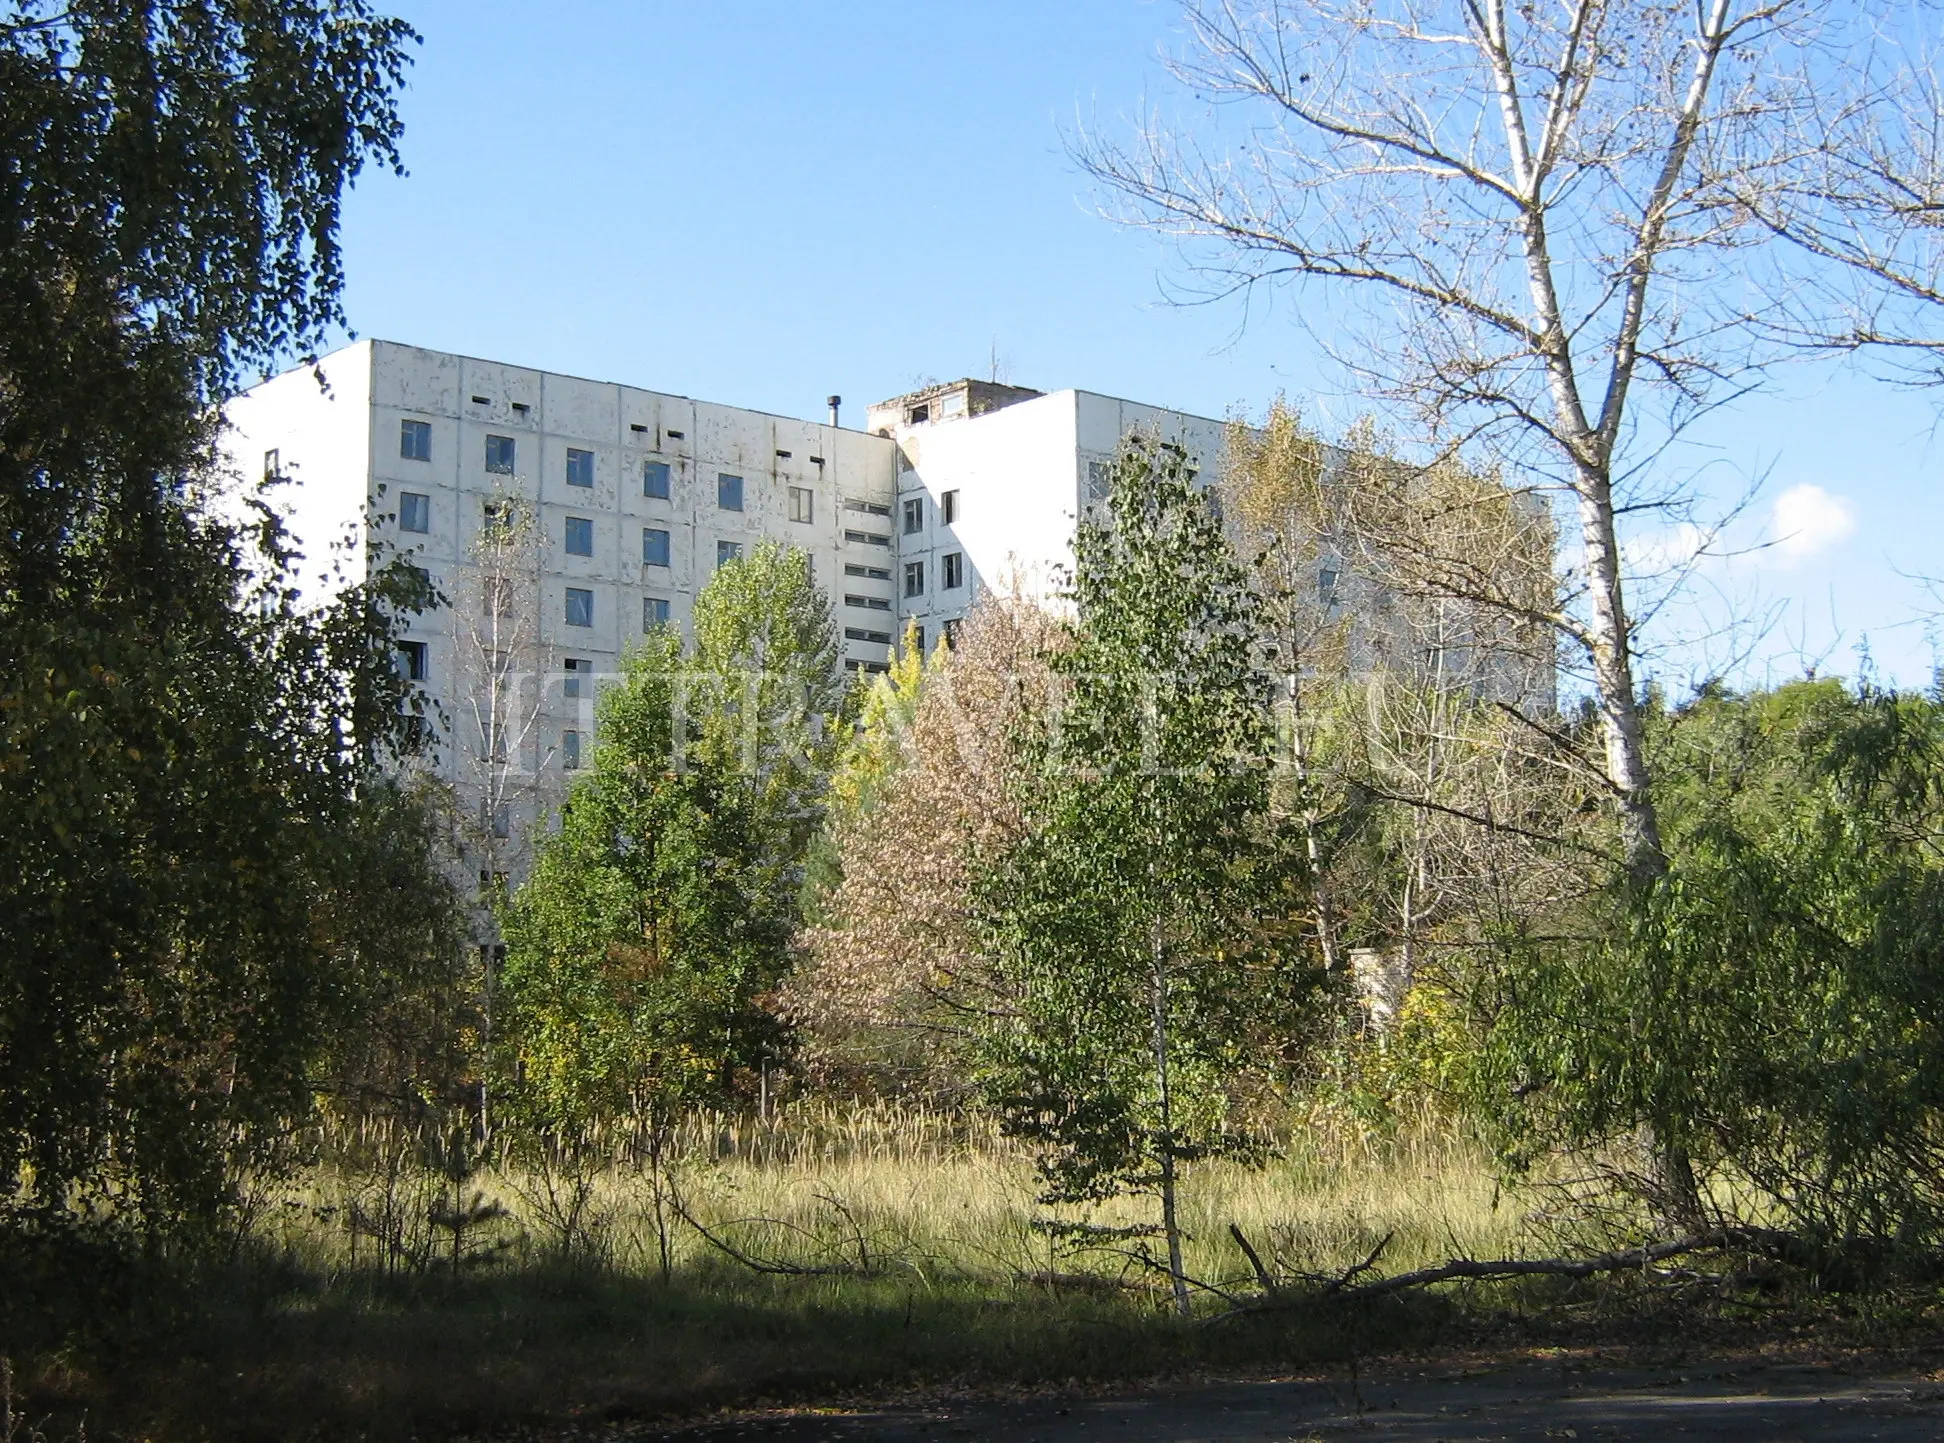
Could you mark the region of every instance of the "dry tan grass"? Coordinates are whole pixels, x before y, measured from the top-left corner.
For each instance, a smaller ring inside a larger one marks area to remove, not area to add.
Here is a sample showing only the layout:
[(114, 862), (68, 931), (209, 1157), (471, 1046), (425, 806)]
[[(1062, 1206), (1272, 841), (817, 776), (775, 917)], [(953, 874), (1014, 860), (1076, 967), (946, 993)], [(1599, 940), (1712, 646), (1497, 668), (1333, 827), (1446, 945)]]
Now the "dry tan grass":
[[(1050, 1220), (1122, 1228), (1153, 1222), (1152, 1200), (1134, 1197), (1085, 1210), (1042, 1206), (1030, 1156), (986, 1121), (917, 1108), (809, 1101), (781, 1111), (769, 1121), (698, 1113), (676, 1130), (670, 1172), (678, 1202), (725, 1250), (666, 1210), (663, 1217), (672, 1263), (681, 1269), (727, 1258), (727, 1249), (780, 1268), (903, 1274), (932, 1286), (1004, 1288), (1044, 1275), (1135, 1282), (1151, 1277), (1132, 1239), (1079, 1247), (1041, 1225)], [(1183, 1194), (1190, 1274), (1216, 1284), (1246, 1283), (1250, 1271), (1229, 1230), (1238, 1226), (1279, 1273), (1337, 1274), (1366, 1258), (1385, 1238), (1384, 1268), (1411, 1267), (1453, 1255), (1510, 1256), (1537, 1243), (1521, 1211), (1500, 1198), (1482, 1152), (1429, 1123), (1386, 1138), (1320, 1121), (1283, 1139), (1263, 1166), (1217, 1160), (1188, 1169)], [(545, 1178), (502, 1161), (469, 1178), (464, 1188), (505, 1209), (507, 1217), (482, 1223), (467, 1242), (481, 1261), (529, 1262), (578, 1247), (626, 1273), (657, 1270), (661, 1252), (651, 1173), (617, 1146), (586, 1162), (584, 1226), (578, 1237), (547, 1221)], [(266, 1239), (316, 1268), (341, 1269), (373, 1262), (373, 1243), (349, 1226), (378, 1212), (387, 1175), (385, 1149), (366, 1146), (364, 1167), (323, 1168), (307, 1176), (281, 1205), (264, 1210)], [(421, 1237), (403, 1266), (439, 1267), (451, 1238), (423, 1221), (445, 1183), (409, 1166), (396, 1174), (394, 1208)], [(555, 1178), (556, 1197), (574, 1182)]]

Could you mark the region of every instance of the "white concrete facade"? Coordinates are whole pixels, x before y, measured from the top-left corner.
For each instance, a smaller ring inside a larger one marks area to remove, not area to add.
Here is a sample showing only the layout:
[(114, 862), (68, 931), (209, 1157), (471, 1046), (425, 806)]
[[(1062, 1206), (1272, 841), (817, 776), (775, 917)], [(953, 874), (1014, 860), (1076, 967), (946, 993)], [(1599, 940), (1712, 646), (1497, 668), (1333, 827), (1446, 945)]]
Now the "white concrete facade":
[(1064, 587), (1074, 564), (1073, 541), (1078, 519), (1087, 507), (1104, 499), (1109, 470), (1124, 439), (1135, 432), (1180, 446), (1199, 475), (1211, 483), (1220, 477), (1226, 460), (1226, 423), (1076, 389), (1043, 394), (967, 380), (899, 397), (869, 408), (867, 428), (898, 443), (898, 583), (901, 621), (917, 619), (929, 642), (966, 613), (980, 590), (995, 588), (1049, 601)]
[[(517, 496), (532, 507), (540, 537), (536, 636), (549, 672), (571, 660), (594, 675), (616, 671), (622, 650), (645, 632), (663, 603), (671, 622), (686, 629), (695, 596), (718, 565), (719, 550), (775, 538), (804, 550), (832, 598), (847, 661), (876, 667), (887, 661), (896, 605), (890, 578), (896, 544), (890, 519), (896, 489), (895, 442), (853, 430), (381, 341), (361, 342), (255, 387), (231, 403), (226, 448), (245, 478), (273, 469), (289, 482), (274, 491), (306, 556), (299, 579), (310, 597), (330, 592), (329, 543), (349, 537), (351, 575), (389, 546), (414, 557), (449, 597), (460, 595), (491, 497)], [(440, 612), (416, 618), (404, 640), (423, 645), (426, 688), (450, 716), (456, 714), (454, 630)], [(556, 718), (567, 730), (584, 721), (591, 686)], [(740, 509), (725, 505), (725, 477), (739, 478)], [(560, 748), (557, 738), (538, 749), (536, 769)], [(650, 495), (663, 487), (650, 469), (666, 467), (666, 495)], [(875, 575), (847, 576), (847, 564)]]

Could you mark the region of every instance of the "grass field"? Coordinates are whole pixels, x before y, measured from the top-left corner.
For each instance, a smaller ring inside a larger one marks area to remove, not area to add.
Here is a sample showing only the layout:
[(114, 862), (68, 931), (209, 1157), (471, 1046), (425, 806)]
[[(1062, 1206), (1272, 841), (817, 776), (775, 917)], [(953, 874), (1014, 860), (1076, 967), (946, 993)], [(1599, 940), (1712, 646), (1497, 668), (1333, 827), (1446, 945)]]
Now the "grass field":
[[(588, 1169), (482, 1168), (456, 1185), (410, 1140), (371, 1134), (334, 1145), (337, 1158), (257, 1197), (253, 1225), (227, 1261), (196, 1265), (193, 1288), (136, 1278), (125, 1291), (127, 1324), (63, 1352), (35, 1354), (18, 1365), (23, 1391), (59, 1423), (86, 1408), (118, 1430), (154, 1437), (403, 1437), (506, 1429), (527, 1420), (648, 1418), (733, 1402), (940, 1385), (1030, 1385), (1308, 1364), (1457, 1337), (1471, 1326), (1465, 1307), (1436, 1297), (1359, 1311), (1302, 1311), (1217, 1319), (1229, 1304), (1205, 1291), (1194, 1323), (1169, 1316), (1162, 1280), (1122, 1244), (1072, 1249), (1041, 1228), (1030, 1160), (989, 1129), (933, 1112), (804, 1104), (767, 1124), (713, 1117), (692, 1118), (675, 1136), (660, 1227), (650, 1170), (625, 1162)], [(1462, 1253), (1495, 1257), (1552, 1246), (1514, 1201), (1500, 1196), (1479, 1150), (1427, 1127), (1390, 1139), (1302, 1128), (1259, 1170), (1223, 1162), (1194, 1169), (1187, 1179), (1188, 1272), (1217, 1288), (1248, 1286), (1251, 1270), (1228, 1230), (1235, 1224), (1277, 1271), (1339, 1274), (1387, 1239), (1385, 1271)], [(1147, 1221), (1135, 1201), (1092, 1216), (1101, 1225)]]

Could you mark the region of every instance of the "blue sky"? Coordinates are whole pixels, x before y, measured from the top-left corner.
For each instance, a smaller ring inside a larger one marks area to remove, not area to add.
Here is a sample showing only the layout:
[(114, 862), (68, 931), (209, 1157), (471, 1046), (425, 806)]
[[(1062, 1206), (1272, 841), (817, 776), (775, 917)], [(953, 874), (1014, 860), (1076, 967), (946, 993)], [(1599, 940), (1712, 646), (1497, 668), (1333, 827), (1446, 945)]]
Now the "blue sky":
[[(1327, 370), (1293, 312), (1297, 298), (1183, 307), (1165, 300), (1175, 260), (1157, 240), (1103, 221), (1062, 140), (1082, 120), (1113, 128), (1171, 89), (1156, 57), (1182, 40), (1170, 0), (978, 0), (978, 4), (893, 3), (503, 3), (499, 0), (393, 0), (424, 37), (405, 102), (407, 179), (368, 175), (347, 206), (348, 314), (359, 333), (809, 417), (836, 391), (854, 423), (865, 405), (931, 378), (992, 374), (1041, 389), (1076, 386), (1216, 416), (1260, 412), (1282, 391), (1329, 429), (1364, 409)], [(1933, 653), (1920, 616), (1932, 603), (1914, 576), (1944, 573), (1943, 402), (1824, 365), (1783, 373), (1770, 392), (1717, 417), (1674, 463), (1724, 501), (1760, 478), (1764, 488), (1729, 535), (1738, 545), (1789, 535), (1787, 543), (1709, 567), (1691, 601), (1663, 613), (1661, 666), (1671, 681), (1733, 663), (1745, 676), (1790, 675), (1806, 661), (1850, 673), (1865, 637), (1880, 673), (1909, 684), (1929, 681)], [(1780, 613), (1763, 635), (1691, 641), (1727, 618)], [(1683, 536), (1643, 537), (1643, 549), (1679, 549)]]

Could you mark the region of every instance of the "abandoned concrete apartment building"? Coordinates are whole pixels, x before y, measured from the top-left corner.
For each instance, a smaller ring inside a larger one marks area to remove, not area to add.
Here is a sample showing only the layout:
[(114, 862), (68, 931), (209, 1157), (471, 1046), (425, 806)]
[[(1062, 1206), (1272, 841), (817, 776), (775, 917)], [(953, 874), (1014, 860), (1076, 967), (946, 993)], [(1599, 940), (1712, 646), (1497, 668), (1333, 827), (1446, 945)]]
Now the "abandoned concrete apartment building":
[[(826, 422), (796, 419), (382, 341), (363, 341), (260, 384), (230, 404), (227, 448), (237, 473), (286, 479), (278, 490), (310, 572), (300, 582), (314, 594), (329, 587), (330, 542), (342, 540), (352, 571), (393, 547), (423, 563), (449, 599), (477, 592), (478, 542), (496, 498), (520, 497), (532, 516), (531, 611), (518, 668), (533, 690), (515, 761), (537, 783), (579, 766), (592, 728), (594, 677), (615, 671), (628, 644), (658, 624), (686, 627), (694, 598), (716, 569), (767, 538), (798, 546), (830, 596), (847, 666), (882, 670), (909, 622), (927, 644), (948, 633), (988, 587), (1047, 596), (1071, 562), (1075, 520), (1100, 493), (1122, 438), (1136, 430), (1180, 445), (1205, 478), (1222, 473), (1226, 423), (1074, 389), (1049, 393), (969, 379), (936, 386), (869, 406), (863, 430), (839, 426), (836, 396)], [(455, 732), (436, 752), (438, 769), (469, 806), (461, 718), (478, 713), (454, 605), (414, 619), (402, 643), (402, 662)], [(524, 832), (550, 790), (541, 784), (494, 828)]]

